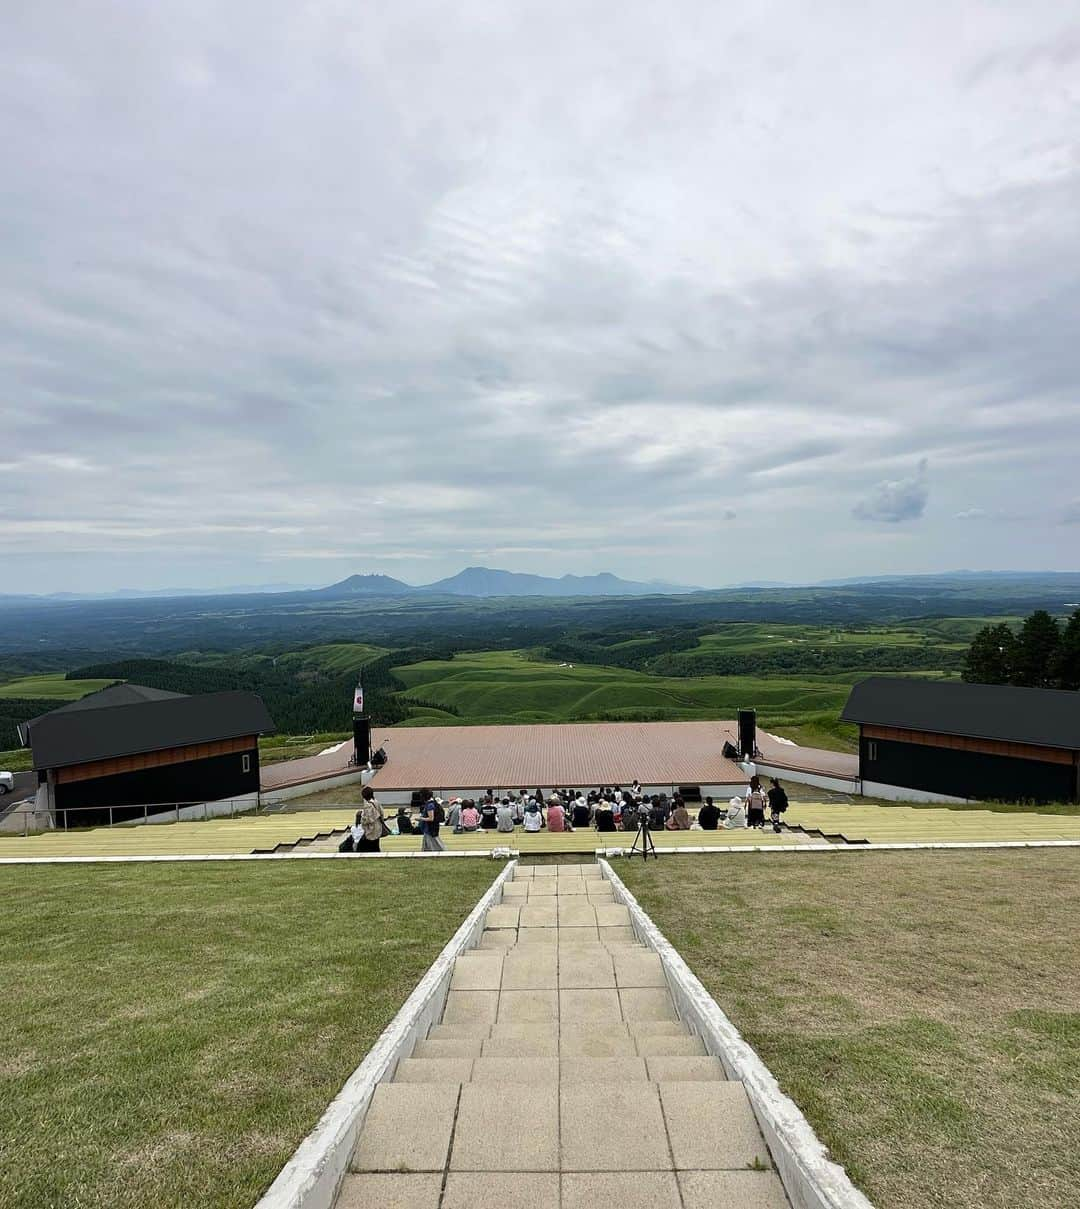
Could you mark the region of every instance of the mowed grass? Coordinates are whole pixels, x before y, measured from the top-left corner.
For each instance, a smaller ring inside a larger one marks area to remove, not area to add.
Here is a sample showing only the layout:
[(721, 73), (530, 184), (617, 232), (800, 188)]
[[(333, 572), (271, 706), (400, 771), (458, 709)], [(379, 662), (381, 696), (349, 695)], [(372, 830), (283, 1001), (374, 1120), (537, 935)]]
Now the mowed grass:
[(597, 720), (670, 720), (733, 719), (739, 708), (756, 707), (760, 725), (801, 742), (850, 751), (855, 729), (839, 725), (838, 716), (852, 684), (861, 676), (707, 676), (692, 678), (662, 677), (623, 668), (578, 664), (571, 668), (527, 658), (521, 651), (486, 651), (458, 655), (450, 661), (431, 661), (394, 668), (394, 675), (406, 685), (406, 693), (434, 705), (450, 705), (459, 711), (457, 715), (426, 708), (407, 723), (425, 725), (534, 723)]
[(276, 657), (275, 664), (294, 672), (316, 672), (322, 674), (344, 674), (360, 668), (366, 663), (385, 653), (387, 649), (359, 642), (323, 644), (285, 653)]
[(498, 871), (489, 860), (449, 862), (325, 862), (5, 868), (0, 881), (0, 1205), (22, 1209), (161, 1207), (250, 1209), (305, 1136)]
[(38, 700), (76, 701), (92, 692), (108, 687), (117, 681), (110, 679), (66, 680), (63, 672), (25, 677), (10, 681), (0, 686), (0, 698), (14, 698)]
[(1080, 1204), (1080, 938), (1072, 923), (1080, 912), (1080, 851), (1016, 851), (1001, 853), (867, 853), (838, 856), (668, 857), (650, 865), (619, 863), (619, 874), (810, 1119), (818, 1134), (879, 1209), (1056, 1208)]

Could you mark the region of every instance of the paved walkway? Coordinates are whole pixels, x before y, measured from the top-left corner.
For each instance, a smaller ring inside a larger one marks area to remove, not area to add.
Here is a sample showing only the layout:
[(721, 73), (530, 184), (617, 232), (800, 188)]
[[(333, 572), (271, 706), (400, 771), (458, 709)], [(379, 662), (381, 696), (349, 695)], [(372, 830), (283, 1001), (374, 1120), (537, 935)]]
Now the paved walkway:
[(756, 1209), (787, 1209), (788, 1203), (740, 1082), (726, 1082), (721, 1065), (677, 1019), (658, 957), (635, 941), (626, 907), (615, 903), (597, 865), (519, 866), (499, 905), (490, 910), (480, 947), (458, 958), (442, 1020), (399, 1066), (393, 1081), (377, 1087), (336, 1209)]

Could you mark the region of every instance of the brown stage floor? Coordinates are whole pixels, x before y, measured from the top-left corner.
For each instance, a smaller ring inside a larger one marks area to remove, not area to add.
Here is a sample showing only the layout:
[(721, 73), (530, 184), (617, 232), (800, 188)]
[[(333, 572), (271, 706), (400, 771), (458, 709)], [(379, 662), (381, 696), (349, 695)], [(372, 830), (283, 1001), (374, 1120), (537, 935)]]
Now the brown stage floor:
[(384, 745), (390, 761), (371, 781), (376, 791), (422, 788), (483, 789), (628, 786), (636, 776), (643, 784), (741, 784), (746, 776), (738, 766), (721, 755), (724, 739), (723, 724), (715, 722), (663, 722), (397, 728), (375, 731), (372, 746)]

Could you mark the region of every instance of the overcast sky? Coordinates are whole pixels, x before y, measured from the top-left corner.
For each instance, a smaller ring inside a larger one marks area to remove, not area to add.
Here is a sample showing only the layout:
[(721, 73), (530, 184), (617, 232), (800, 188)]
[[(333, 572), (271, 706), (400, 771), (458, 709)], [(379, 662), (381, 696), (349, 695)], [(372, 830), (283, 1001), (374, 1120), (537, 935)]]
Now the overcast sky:
[(1076, 569), (1080, 564), (1080, 14), (1078, 1), (853, 3), (566, 0), (369, 4), (331, 0), (44, 0), (6, 5), (0, 51), (0, 552), (4, 592), (328, 581), (373, 570), (424, 583), (473, 563), (554, 574), (598, 571), (703, 584), (961, 568)]

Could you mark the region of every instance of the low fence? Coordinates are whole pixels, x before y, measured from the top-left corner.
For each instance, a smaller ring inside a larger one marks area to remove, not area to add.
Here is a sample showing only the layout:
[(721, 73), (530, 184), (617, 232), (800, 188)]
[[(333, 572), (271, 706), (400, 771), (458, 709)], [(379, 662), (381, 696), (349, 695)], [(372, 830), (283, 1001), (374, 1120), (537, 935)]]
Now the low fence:
[(267, 795), (250, 794), (239, 798), (211, 801), (133, 804), (48, 810), (30, 803), (10, 809), (0, 820), (0, 832), (25, 835), (46, 831), (71, 831), (116, 826), (162, 825), (184, 821), (202, 821), (214, 818), (275, 813), (279, 805), (278, 800)]

